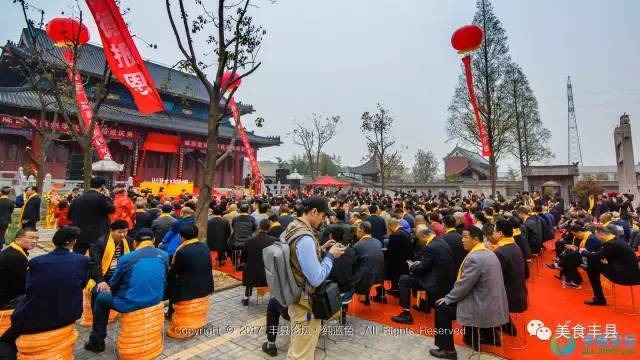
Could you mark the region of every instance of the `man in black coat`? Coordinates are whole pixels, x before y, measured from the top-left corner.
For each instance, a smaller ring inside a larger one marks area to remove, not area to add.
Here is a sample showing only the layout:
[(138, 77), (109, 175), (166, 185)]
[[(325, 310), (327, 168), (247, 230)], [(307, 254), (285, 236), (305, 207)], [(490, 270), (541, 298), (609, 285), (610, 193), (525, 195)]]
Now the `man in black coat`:
[[(365, 305), (369, 300), (369, 293), (372, 286), (382, 282), (384, 278), (384, 256), (382, 248), (382, 241), (375, 239), (371, 236), (371, 224), (365, 221), (361, 221), (357, 226), (356, 235), (359, 240), (353, 247), (356, 255), (355, 260), (354, 287), (355, 293), (366, 296)], [(379, 293), (373, 301), (384, 302), (383, 294)]]
[(32, 228), (23, 228), (18, 231), (14, 240), (7, 248), (0, 253), (0, 285), (0, 310), (10, 309), (14, 308), (19, 300), (25, 293), (25, 287), (28, 264), (28, 251), (35, 248), (39, 237), (38, 232)]
[(25, 203), (23, 207), (23, 211), (21, 219), (21, 223), (23, 228), (36, 228), (36, 224), (40, 219), (40, 215), (41, 199), (38, 193), (38, 190), (36, 186), (28, 186), (25, 191)]
[[(526, 271), (528, 267), (521, 249), (516, 243), (513, 237), (513, 226), (511, 222), (507, 220), (501, 219), (496, 222), (493, 234), (489, 237), (491, 242), (495, 247), (494, 252), (500, 262), (502, 270), (503, 278), (508, 301), (509, 313), (521, 313), (527, 310), (528, 306), (527, 300)], [(508, 335), (516, 336), (516, 330), (511, 321), (502, 327)]]
[(400, 289), (400, 304), (403, 309), (402, 313), (390, 319), (396, 323), (409, 324), (413, 324), (413, 319), (410, 310), (410, 297), (412, 289), (419, 290), (425, 290), (428, 295), (428, 299), (426, 310), (430, 307), (435, 304), (435, 300), (442, 298), (453, 288), (456, 274), (451, 250), (445, 241), (437, 236), (429, 227), (419, 229), (417, 233), (419, 244), (424, 247), (420, 254), (420, 261), (410, 263), (409, 268), (410, 275), (404, 275), (400, 277), (399, 285)]
[(444, 240), (448, 245), (451, 251), (454, 264), (454, 271), (457, 272), (461, 265), (464, 258), (467, 254), (467, 252), (464, 248), (462, 240), (462, 235), (456, 231), (456, 221), (454, 217), (449, 215), (443, 217), (443, 222), (445, 229), (445, 234), (443, 237)]
[(0, 251), (4, 245), (5, 241), (5, 233), (8, 227), (11, 222), (12, 214), (15, 208), (15, 204), (13, 200), (9, 199), (9, 195), (11, 190), (10, 187), (3, 187), (0, 191)]
[(152, 227), (153, 222), (153, 218), (152, 214), (146, 211), (146, 206), (144, 202), (137, 202), (136, 205), (135, 222), (134, 227), (131, 231), (129, 235), (130, 237), (135, 238), (136, 234), (139, 230), (144, 228), (148, 229)]
[(155, 247), (161, 242), (165, 235), (177, 220), (171, 214), (173, 208), (170, 204), (166, 204), (162, 206), (161, 215), (156, 219), (152, 223), (151, 228), (154, 233), (155, 243)]
[[(178, 302), (196, 299), (208, 296), (213, 293), (214, 287), (211, 258), (207, 245), (197, 240), (198, 230), (196, 226), (192, 224), (186, 224), (180, 228), (179, 233), (181, 244), (176, 251), (172, 259), (172, 263), (169, 271), (167, 275), (167, 281), (166, 296), (171, 304), (169, 308), (172, 312), (172, 304)], [(150, 231), (147, 229), (141, 231)]]
[(230, 250), (240, 250), (239, 258), (232, 259), (235, 261), (234, 265), (236, 269), (241, 269), (246, 260), (246, 241), (255, 234), (257, 226), (254, 217), (249, 214), (250, 207), (247, 203), (239, 205), (239, 215), (232, 219), (231, 223), (232, 233), (229, 238), (228, 243)]
[(264, 262), (262, 253), (265, 248), (273, 244), (278, 239), (268, 234), (270, 223), (269, 219), (262, 219), (260, 222), (259, 232), (254, 236), (250, 238), (246, 241), (246, 263), (243, 272), (243, 284), (245, 287), (245, 294), (242, 300), (243, 305), (248, 306), (250, 296), (251, 296), (253, 287), (266, 287), (267, 285)]
[(342, 230), (340, 231), (341, 237), (339, 238), (333, 238), (333, 240), (341, 243), (346, 246), (352, 243), (353, 237), (353, 233), (350, 225), (345, 222), (346, 215), (342, 207), (335, 210), (336, 217), (335, 215), (336, 221), (331, 224), (325, 228), (325, 233), (322, 239), (328, 239), (330, 234), (333, 232), (335, 235), (334, 228), (339, 228)]
[(383, 241), (387, 234), (387, 226), (385, 220), (379, 216), (380, 210), (376, 203), (374, 203), (369, 206), (369, 211), (371, 215), (367, 217), (366, 221), (371, 224), (372, 233), (371, 234), (373, 238)]
[(400, 227), (399, 219), (393, 218), (389, 219), (389, 228), (391, 232), (389, 236), (389, 241), (385, 255), (385, 277), (391, 281), (391, 293), (397, 296), (398, 292), (398, 282), (401, 276), (409, 274), (409, 270), (407, 260), (413, 260), (413, 247), (411, 235)]
[(603, 293), (600, 279), (600, 275), (603, 275), (613, 283), (623, 285), (640, 285), (640, 269), (637, 256), (631, 247), (617, 236), (617, 230), (614, 224), (606, 227), (602, 226), (596, 227), (596, 235), (603, 244), (601, 248), (594, 252), (590, 252), (586, 249), (580, 249), (580, 255), (587, 257), (587, 271), (590, 283), (594, 293), (594, 298), (584, 303), (588, 305), (606, 305), (606, 300)]
[(271, 237), (272, 236), (276, 238), (279, 238), (281, 234), (285, 231), (285, 228), (280, 224), (278, 220), (278, 216), (277, 216), (273, 214), (268, 217), (270, 224), (270, 225), (268, 233)]
[(85, 254), (91, 243), (104, 236), (109, 232), (109, 215), (115, 211), (115, 206), (106, 189), (106, 181), (102, 178), (98, 177), (91, 179), (90, 188), (87, 192), (75, 199), (71, 204), (68, 212), (68, 216), (71, 221), (73, 226), (80, 228), (81, 233), (74, 247), (74, 252), (82, 254)]
[(518, 216), (523, 224), (521, 237), (526, 240), (529, 245), (532, 254), (540, 254), (542, 246), (542, 227), (539, 218), (536, 216), (530, 216), (531, 209), (529, 207), (523, 206), (518, 209)]
[(217, 261), (219, 266), (225, 265), (224, 264), (226, 260), (226, 255), (228, 251), (227, 242), (231, 234), (231, 227), (228, 221), (222, 217), (223, 213), (223, 207), (217, 204), (213, 209), (213, 214), (207, 223), (207, 241), (210, 251), (217, 251)]

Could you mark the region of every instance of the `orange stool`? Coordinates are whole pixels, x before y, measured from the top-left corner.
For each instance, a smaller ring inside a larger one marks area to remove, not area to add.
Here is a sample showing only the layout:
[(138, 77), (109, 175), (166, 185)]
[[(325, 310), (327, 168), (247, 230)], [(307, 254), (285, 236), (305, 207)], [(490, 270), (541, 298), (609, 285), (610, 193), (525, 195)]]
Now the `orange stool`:
[(12, 314), (14, 310), (12, 309), (8, 309), (10, 310), (4, 310), (0, 311), (0, 336), (2, 336), (11, 325), (11, 314)]
[(183, 339), (196, 335), (196, 331), (206, 325), (209, 306), (208, 297), (202, 297), (196, 299), (173, 303), (174, 312), (172, 316), (172, 322), (167, 331), (167, 335), (172, 338)]
[(128, 313), (122, 313), (119, 332), (116, 344), (120, 360), (142, 360), (153, 359), (159, 355), (163, 350), (164, 340), (163, 336), (164, 316), (164, 307), (162, 301), (159, 304)]
[(75, 327), (75, 324), (71, 324), (65, 327), (49, 331), (33, 334), (27, 334), (19, 336), (16, 342), (18, 350), (18, 359), (30, 360), (43, 359), (55, 359), (70, 360), (74, 359), (73, 350), (79, 334)]
[[(83, 291), (83, 313), (80, 320), (80, 325), (87, 327), (92, 326), (93, 319), (92, 315), (91, 300), (91, 293), (87, 291)], [(111, 323), (116, 320), (119, 314), (116, 310), (111, 309), (109, 313), (108, 323)]]
[(268, 291), (269, 290), (268, 287), (259, 287), (257, 288), (256, 289), (256, 302), (257, 304), (261, 304), (263, 299)]

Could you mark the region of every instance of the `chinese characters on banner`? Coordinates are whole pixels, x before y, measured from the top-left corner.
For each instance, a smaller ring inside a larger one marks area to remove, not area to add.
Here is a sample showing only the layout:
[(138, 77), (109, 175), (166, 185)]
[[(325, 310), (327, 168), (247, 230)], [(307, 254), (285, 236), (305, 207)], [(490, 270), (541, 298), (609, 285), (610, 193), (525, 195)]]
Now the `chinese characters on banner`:
[[(93, 110), (86, 95), (82, 81), (78, 72), (73, 73), (73, 54), (71, 50), (65, 49), (63, 52), (65, 60), (68, 64), (68, 68), (67, 70), (69, 79), (74, 82), (76, 97), (76, 101), (80, 118), (82, 119), (85, 129), (88, 129), (93, 118)], [(111, 155), (101, 130), (100, 126), (94, 126), (91, 138), (92, 143), (101, 160), (107, 159), (111, 159)]]
[[(109, 127), (103, 124), (101, 130), (104, 136), (110, 139), (118, 140), (127, 139), (138, 139), (140, 135), (137, 131), (120, 129)], [(28, 128), (31, 127), (22, 120), (15, 117), (4, 116), (0, 116), (0, 125), (1, 125), (11, 128)], [(62, 121), (58, 121), (54, 123), (50, 120), (45, 120), (45, 129), (50, 131), (53, 130), (60, 133), (69, 133), (70, 131), (68, 124)], [(37, 127), (41, 126), (39, 119), (27, 118), (26, 120)], [(77, 123), (75, 127), (78, 132), (82, 131)]]
[(126, 25), (114, 0), (86, 0), (87, 4), (91, 11), (98, 27), (105, 55), (110, 68), (117, 79), (129, 89), (140, 112), (146, 114), (157, 112), (164, 110), (162, 101), (158, 92), (131, 37)]

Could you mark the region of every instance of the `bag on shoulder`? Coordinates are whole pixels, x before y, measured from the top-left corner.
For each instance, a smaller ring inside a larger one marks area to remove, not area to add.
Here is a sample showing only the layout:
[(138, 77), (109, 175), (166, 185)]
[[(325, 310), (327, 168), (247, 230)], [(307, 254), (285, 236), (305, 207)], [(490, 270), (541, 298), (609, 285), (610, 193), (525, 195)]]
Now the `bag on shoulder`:
[(326, 280), (320, 284), (310, 296), (310, 303), (314, 317), (317, 319), (328, 320), (341, 309), (341, 297), (338, 285), (334, 281)]
[(283, 306), (288, 306), (297, 302), (300, 298), (301, 292), (301, 288), (297, 283), (294, 277), (290, 262), (290, 248), (288, 243), (282, 237), (264, 249), (262, 254), (265, 267), (266, 280), (272, 296)]

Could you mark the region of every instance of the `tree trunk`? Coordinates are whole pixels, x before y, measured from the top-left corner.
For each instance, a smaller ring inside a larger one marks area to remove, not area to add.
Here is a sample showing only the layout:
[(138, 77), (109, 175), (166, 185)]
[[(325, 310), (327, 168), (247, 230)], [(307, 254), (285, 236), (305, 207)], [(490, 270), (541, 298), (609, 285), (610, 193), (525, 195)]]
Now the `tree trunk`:
[(496, 180), (497, 174), (496, 161), (495, 154), (494, 156), (492, 151), (492, 154), (489, 159), (490, 163), (491, 183), (491, 190), (492, 196), (495, 196), (496, 192)]
[(198, 239), (203, 242), (206, 238), (208, 215), (208, 211), (212, 193), (215, 173), (218, 148), (218, 127), (219, 111), (218, 109), (219, 99), (212, 99), (210, 105), (208, 119), (208, 128), (207, 151), (205, 157), (203, 169), (203, 180), (197, 202), (196, 207), (196, 225), (199, 231), (198, 235)]
[(88, 191), (90, 188), (90, 184), (92, 176), (92, 148), (89, 144), (81, 147), (83, 151), (83, 183), (84, 183), (83, 187), (84, 191)]
[(46, 146), (49, 146), (45, 142), (41, 142), (41, 147), (38, 152), (37, 157), (37, 161), (36, 166), (37, 170), (36, 179), (36, 186), (39, 192), (44, 192), (43, 188), (46, 169), (45, 162), (46, 164)]

